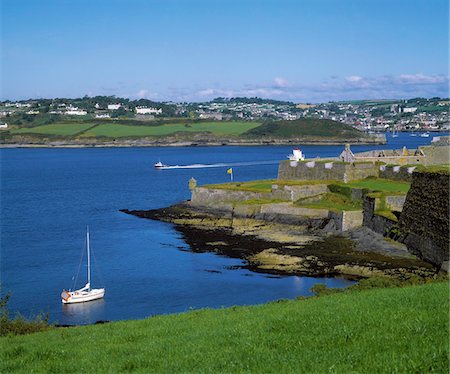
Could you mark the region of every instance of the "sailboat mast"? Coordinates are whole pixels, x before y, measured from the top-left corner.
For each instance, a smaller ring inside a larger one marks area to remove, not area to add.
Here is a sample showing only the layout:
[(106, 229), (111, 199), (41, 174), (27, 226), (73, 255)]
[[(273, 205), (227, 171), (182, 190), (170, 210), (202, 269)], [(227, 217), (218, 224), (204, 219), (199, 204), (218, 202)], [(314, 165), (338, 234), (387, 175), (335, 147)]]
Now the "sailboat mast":
[(87, 251), (88, 269), (88, 279), (89, 291), (90, 289), (90, 246), (89, 229), (87, 229)]

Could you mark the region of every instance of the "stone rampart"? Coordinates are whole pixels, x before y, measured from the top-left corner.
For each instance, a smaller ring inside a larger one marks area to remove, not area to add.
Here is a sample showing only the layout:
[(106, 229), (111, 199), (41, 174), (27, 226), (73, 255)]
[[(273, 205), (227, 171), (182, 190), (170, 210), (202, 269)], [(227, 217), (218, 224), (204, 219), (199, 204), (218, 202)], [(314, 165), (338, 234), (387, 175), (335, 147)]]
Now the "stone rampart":
[[(205, 212), (231, 219), (234, 217), (255, 219), (300, 225), (306, 225), (307, 227), (319, 229), (325, 227), (329, 230), (346, 231), (361, 226), (363, 215), (361, 211), (344, 212), (335, 212), (324, 209), (317, 209), (293, 206), (293, 202), (269, 203), (262, 204), (254, 203), (246, 203), (248, 200), (268, 198), (267, 193), (263, 194), (245, 191), (235, 191), (215, 189), (211, 189), (203, 187), (195, 187), (192, 192), (192, 198), (189, 204), (194, 208), (198, 208)], [(326, 192), (328, 191), (326, 185), (315, 185), (310, 189), (288, 189), (283, 192), (287, 192), (297, 200), (298, 196), (311, 196)], [(306, 187), (304, 186), (284, 186), (287, 187)]]
[(195, 205), (202, 205), (215, 204), (219, 202), (241, 202), (250, 200), (255, 199), (272, 199), (272, 193), (262, 193), (247, 191), (228, 190), (222, 189), (218, 189), (202, 187), (195, 187), (192, 191), (191, 203)]
[(450, 145), (432, 145), (430, 146), (423, 146), (419, 148), (421, 149), (426, 156), (424, 165), (429, 165), (450, 164)]
[(379, 168), (380, 172), (379, 173), (379, 177), (381, 178), (393, 180), (412, 182), (412, 175), (414, 171), (417, 167), (412, 165), (403, 166), (395, 165), (381, 165)]
[(412, 184), (410, 190), (408, 191), (402, 213), (398, 222), (399, 230), (407, 247), (410, 252), (438, 266), (444, 268), (448, 273), (449, 261), (449, 248), (450, 244), (449, 233), (449, 201), (450, 191), (449, 172), (414, 172)]
[(396, 221), (394, 221), (386, 217), (374, 213), (376, 212), (377, 206), (381, 200), (367, 195), (363, 197), (363, 226), (370, 228), (371, 230), (380, 234), (385, 235), (390, 229), (392, 226), (396, 225)]
[(347, 182), (353, 180), (363, 179), (370, 176), (378, 176), (379, 172), (378, 167), (375, 163), (346, 163), (334, 160), (310, 160), (306, 161), (283, 161), (279, 163), (278, 178), (280, 180), (337, 180)]
[(398, 196), (393, 195), (389, 196), (384, 196), (385, 205), (389, 210), (394, 211), (401, 212), (403, 209), (404, 204), (406, 199), (406, 195), (400, 195)]
[(354, 229), (362, 226), (363, 220), (363, 211), (343, 211), (342, 213), (341, 211), (342, 217), (341, 231), (346, 231)]
[(276, 203), (274, 204), (265, 204), (261, 205), (261, 214), (275, 214), (290, 215), (306, 217), (311, 218), (328, 218), (328, 210), (320, 209), (314, 209), (298, 207), (293, 206), (292, 203)]
[(328, 192), (327, 184), (322, 184), (300, 185), (281, 185), (273, 184), (272, 189), (273, 197), (283, 199), (294, 201), (298, 200), (298, 199), (307, 197), (314, 196)]

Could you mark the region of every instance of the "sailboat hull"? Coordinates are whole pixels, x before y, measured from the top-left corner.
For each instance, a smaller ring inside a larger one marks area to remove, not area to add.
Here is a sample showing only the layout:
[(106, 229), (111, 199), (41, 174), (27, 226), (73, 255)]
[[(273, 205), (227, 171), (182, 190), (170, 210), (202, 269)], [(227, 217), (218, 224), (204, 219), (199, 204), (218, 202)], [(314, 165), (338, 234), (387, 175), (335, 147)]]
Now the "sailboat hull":
[(105, 289), (103, 288), (101, 289), (92, 289), (89, 291), (82, 291), (64, 292), (66, 293), (65, 297), (62, 297), (62, 303), (65, 304), (80, 303), (87, 302), (103, 298), (105, 293)]

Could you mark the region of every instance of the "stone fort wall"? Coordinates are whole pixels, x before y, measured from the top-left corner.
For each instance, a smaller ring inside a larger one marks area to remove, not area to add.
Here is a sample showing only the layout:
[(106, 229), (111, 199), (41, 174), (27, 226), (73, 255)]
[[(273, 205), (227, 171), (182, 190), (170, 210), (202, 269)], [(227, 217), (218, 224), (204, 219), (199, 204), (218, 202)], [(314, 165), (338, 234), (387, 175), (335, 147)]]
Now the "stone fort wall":
[(279, 166), (278, 175), (278, 180), (337, 180), (345, 182), (366, 178), (371, 176), (375, 177), (379, 175), (379, 166), (372, 162), (364, 163), (346, 163), (335, 160), (310, 160), (306, 161), (281, 161)]

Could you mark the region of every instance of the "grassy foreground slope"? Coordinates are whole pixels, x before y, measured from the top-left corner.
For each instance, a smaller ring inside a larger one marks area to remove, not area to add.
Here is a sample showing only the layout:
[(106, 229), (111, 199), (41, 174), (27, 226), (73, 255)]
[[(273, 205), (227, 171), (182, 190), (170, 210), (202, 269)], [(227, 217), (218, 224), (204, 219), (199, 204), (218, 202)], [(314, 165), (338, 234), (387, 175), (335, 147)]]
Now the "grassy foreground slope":
[(177, 315), (159, 316), (143, 320), (55, 330), (23, 336), (4, 337), (0, 339), (0, 372), (22, 371), (55, 372), (109, 372), (130, 371), (153, 372), (238, 372), (247, 371), (270, 372), (430, 372), (448, 372), (448, 282), (416, 286), (337, 294), (298, 301), (289, 301), (250, 307), (236, 307), (220, 310), (202, 310)]

